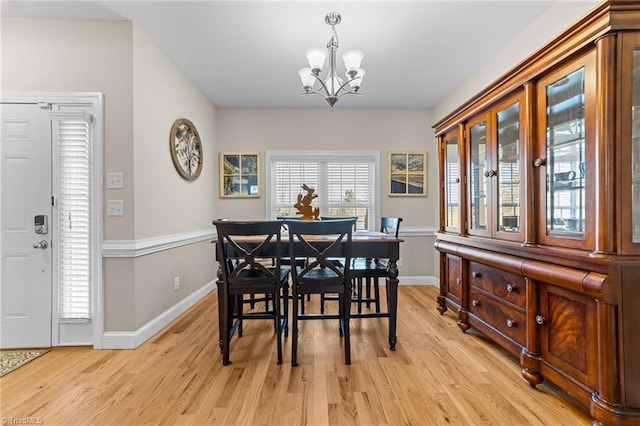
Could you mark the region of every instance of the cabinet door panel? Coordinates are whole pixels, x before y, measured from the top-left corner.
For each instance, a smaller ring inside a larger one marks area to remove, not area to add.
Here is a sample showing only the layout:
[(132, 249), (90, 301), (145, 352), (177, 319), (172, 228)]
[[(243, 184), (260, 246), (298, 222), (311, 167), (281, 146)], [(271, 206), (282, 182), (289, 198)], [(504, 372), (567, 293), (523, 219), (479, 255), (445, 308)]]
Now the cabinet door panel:
[(497, 205), (495, 229), (499, 238), (518, 240), (522, 239), (521, 195), (522, 191), (521, 148), (522, 139), (521, 130), (521, 110), (519, 101), (515, 102), (510, 100), (506, 106), (500, 106), (495, 115), (496, 127), (496, 163), (494, 180), (496, 180), (496, 201)]
[(459, 139), (457, 134), (445, 136), (445, 153), (444, 151), (445, 161), (444, 173), (445, 185), (444, 189), (445, 195), (445, 230), (455, 232), (459, 232), (461, 224), (461, 198), (461, 177)]
[(540, 314), (544, 320), (544, 324), (540, 325), (541, 345), (541, 354), (544, 361), (568, 373), (575, 378), (595, 389), (598, 383), (597, 337), (596, 322), (597, 317), (596, 302), (587, 297), (548, 285), (542, 285), (540, 296)]
[(449, 297), (460, 306), (462, 292), (461, 269), (461, 259), (455, 256), (447, 255), (445, 260), (446, 264), (447, 282), (447, 292)]
[(632, 89), (622, 91), (621, 140), (620, 148), (621, 152), (621, 202), (622, 206), (621, 229), (630, 231), (621, 233), (619, 244), (622, 254), (640, 254), (640, 38), (640, 34), (625, 33), (623, 37), (622, 54), (622, 83)]
[(541, 125), (539, 132), (542, 144), (539, 150), (541, 162), (537, 163), (540, 169), (540, 200), (543, 205), (539, 224), (540, 240), (548, 244), (589, 249), (594, 248), (594, 213), (593, 196), (594, 186), (595, 120), (595, 51), (544, 77), (538, 82), (539, 120)]
[(491, 182), (489, 174), (490, 166), (489, 148), (487, 138), (487, 123), (486, 115), (483, 116), (469, 123), (467, 132), (469, 151), (468, 189), (469, 197), (469, 233), (477, 235), (489, 236), (491, 232), (489, 228), (490, 222), (489, 211), (491, 199)]

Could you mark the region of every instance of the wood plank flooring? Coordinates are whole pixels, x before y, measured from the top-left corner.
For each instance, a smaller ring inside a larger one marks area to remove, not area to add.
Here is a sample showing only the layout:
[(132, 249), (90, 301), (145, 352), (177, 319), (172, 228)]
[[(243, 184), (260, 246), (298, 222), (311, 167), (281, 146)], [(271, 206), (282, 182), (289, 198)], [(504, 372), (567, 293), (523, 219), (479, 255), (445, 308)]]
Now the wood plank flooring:
[[(4, 424), (17, 424), (24, 419), (51, 425), (409, 425), (591, 425), (588, 411), (546, 381), (533, 390), (521, 376), (517, 359), (478, 333), (460, 331), (451, 312), (441, 316), (435, 309), (436, 288), (429, 286), (399, 286), (398, 350), (389, 351), (386, 319), (356, 319), (352, 321), (352, 366), (345, 365), (336, 321), (305, 321), (301, 323), (299, 346), (299, 368), (290, 367), (290, 337), (285, 339), (283, 366), (275, 363), (275, 342), (271, 321), (245, 321), (244, 337), (233, 339), (231, 350), (232, 365), (223, 368), (217, 342), (217, 304), (214, 292), (136, 350), (94, 350), (82, 347), (57, 348), (0, 379), (1, 415)], [(306, 302), (309, 311), (320, 304), (317, 299)]]

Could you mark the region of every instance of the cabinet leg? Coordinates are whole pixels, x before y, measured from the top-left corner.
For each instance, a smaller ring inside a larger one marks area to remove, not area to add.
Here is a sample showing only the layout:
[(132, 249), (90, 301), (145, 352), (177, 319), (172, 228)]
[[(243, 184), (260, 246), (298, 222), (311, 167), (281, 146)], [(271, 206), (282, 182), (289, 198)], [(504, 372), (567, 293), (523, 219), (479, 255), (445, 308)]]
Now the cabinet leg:
[(532, 371), (531, 371), (527, 368), (523, 368), (521, 372), (522, 375), (529, 383), (531, 387), (535, 387), (536, 385), (541, 384), (544, 380), (543, 376), (538, 372)]
[(460, 309), (459, 314), (458, 312), (459, 319), (457, 322), (458, 327), (464, 332), (470, 328), (470, 324), (468, 321), (468, 313), (469, 312), (464, 309)]

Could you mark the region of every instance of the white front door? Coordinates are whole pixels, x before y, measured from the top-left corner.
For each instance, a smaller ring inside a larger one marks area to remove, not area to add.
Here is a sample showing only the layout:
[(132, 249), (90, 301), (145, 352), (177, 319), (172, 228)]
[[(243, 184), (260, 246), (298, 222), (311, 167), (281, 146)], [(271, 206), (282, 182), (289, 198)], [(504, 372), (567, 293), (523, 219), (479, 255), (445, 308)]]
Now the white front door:
[(52, 342), (52, 226), (51, 125), (47, 110), (32, 104), (2, 104), (0, 113), (1, 191), (0, 223), (2, 240), (0, 246), (0, 314), (1, 318), (0, 339), (0, 348), (25, 348), (50, 347)]

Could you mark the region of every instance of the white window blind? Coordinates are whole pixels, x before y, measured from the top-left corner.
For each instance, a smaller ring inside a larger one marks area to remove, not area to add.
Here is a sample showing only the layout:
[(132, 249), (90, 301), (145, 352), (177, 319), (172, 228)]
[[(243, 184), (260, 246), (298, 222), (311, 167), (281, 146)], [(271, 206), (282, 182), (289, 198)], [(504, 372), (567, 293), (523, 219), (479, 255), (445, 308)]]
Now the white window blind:
[(302, 184), (314, 188), (318, 197), (312, 205), (319, 207), (321, 216), (349, 217), (358, 216), (356, 229), (372, 229), (376, 227), (377, 206), (376, 202), (377, 186), (378, 154), (370, 152), (319, 152), (315, 151), (303, 152), (267, 152), (267, 160), (270, 165), (270, 174), (271, 192), (267, 194), (269, 198), (270, 214), (272, 218), (292, 216), (296, 216), (295, 204), (300, 193), (306, 194), (301, 188)]
[(60, 321), (90, 320), (91, 316), (91, 278), (92, 274), (91, 231), (90, 192), (91, 184), (91, 147), (89, 123), (81, 119), (60, 119), (55, 121), (58, 169), (56, 203), (57, 208), (58, 296), (58, 313)]

